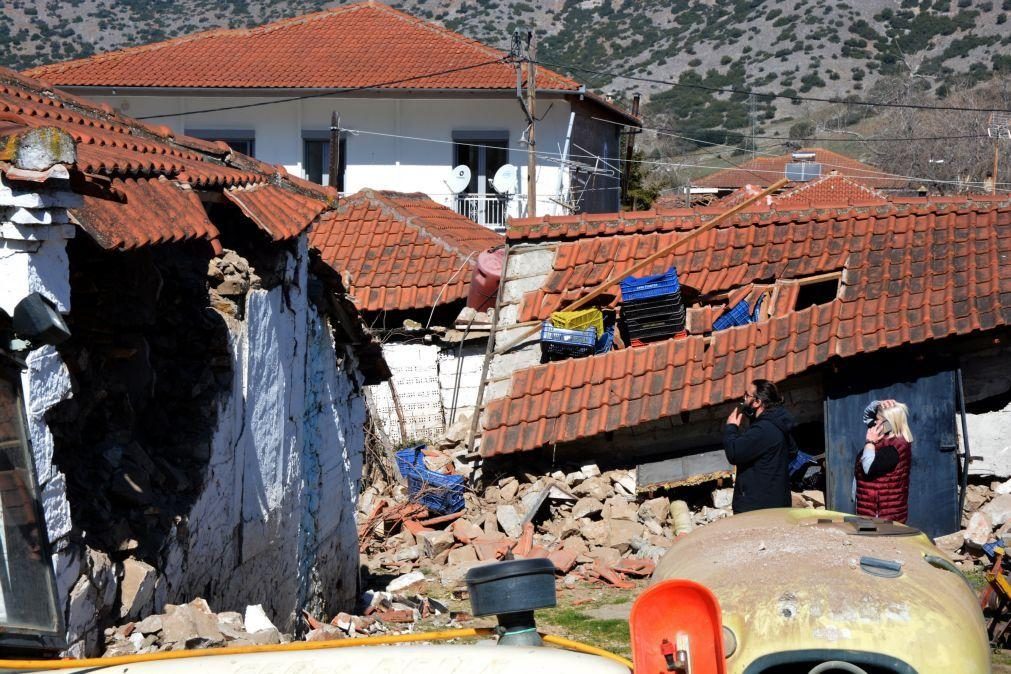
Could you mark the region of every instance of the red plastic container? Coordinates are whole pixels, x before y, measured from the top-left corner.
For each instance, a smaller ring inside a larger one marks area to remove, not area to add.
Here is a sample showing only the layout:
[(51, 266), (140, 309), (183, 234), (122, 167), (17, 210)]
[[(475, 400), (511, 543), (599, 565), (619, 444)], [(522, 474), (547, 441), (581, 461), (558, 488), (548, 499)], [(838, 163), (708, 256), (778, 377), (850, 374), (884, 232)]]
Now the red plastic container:
[(501, 277), (505, 251), (504, 247), (482, 252), (478, 256), (468, 295), (467, 306), (479, 311), (485, 311), (494, 306)]

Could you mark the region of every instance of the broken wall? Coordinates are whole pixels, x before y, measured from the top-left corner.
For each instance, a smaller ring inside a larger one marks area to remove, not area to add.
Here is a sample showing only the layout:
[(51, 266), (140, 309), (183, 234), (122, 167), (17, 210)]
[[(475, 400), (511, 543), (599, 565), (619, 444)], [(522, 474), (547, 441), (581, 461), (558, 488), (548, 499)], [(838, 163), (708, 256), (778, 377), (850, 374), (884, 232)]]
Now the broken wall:
[[(14, 192), (0, 185), (0, 207), (16, 206), (18, 223), (9, 222), (14, 211), (4, 208), (0, 276), (6, 280), (0, 298), (8, 311), (26, 292), (41, 291), (69, 316), (74, 331), (76, 298), (87, 297), (93, 331), (84, 344), (78, 334), (58, 351), (48, 346), (32, 353), (23, 379), (28, 422), (72, 656), (98, 653), (104, 625), (202, 595), (216, 610), (241, 609), (248, 603), (263, 603), (280, 628), (292, 629), (302, 607), (330, 614), (352, 605), (356, 594), (358, 552), (354, 515), (361, 471), (365, 409), (355, 358), (335, 343), (328, 320), (307, 301), (307, 247), (305, 238), (272, 256), (278, 264), (270, 282), (251, 286), (232, 299), (208, 294), (193, 308), (192, 283), (172, 295), (171, 268), (143, 263), (137, 269), (157, 269), (162, 276), (137, 285), (132, 277), (97, 281), (85, 273), (71, 280), (66, 241), (73, 233), (64, 207), (78, 203), (67, 187)], [(138, 316), (107, 323), (101, 340), (103, 320), (129, 297)], [(187, 340), (185, 317), (208, 323)], [(160, 313), (182, 309), (167, 331)], [(180, 362), (199, 363), (195, 378)], [(210, 252), (196, 264), (206, 272)], [(158, 358), (175, 350), (181, 360)], [(154, 247), (170, 257), (172, 245)], [(148, 427), (160, 411), (164, 423)], [(124, 259), (125, 253), (108, 253), (110, 260)], [(20, 213), (31, 197), (32, 213)]]
[(390, 381), (369, 387), (375, 404), (377, 420), (392, 443), (397, 446), (415, 442), (434, 441), (442, 437), (449, 426), (462, 415), (472, 415), (477, 397), (486, 346), (485, 340), (475, 340), (474, 344), (457, 345), (442, 345), (403, 343), (388, 343), (383, 345), (383, 354), (393, 375)]

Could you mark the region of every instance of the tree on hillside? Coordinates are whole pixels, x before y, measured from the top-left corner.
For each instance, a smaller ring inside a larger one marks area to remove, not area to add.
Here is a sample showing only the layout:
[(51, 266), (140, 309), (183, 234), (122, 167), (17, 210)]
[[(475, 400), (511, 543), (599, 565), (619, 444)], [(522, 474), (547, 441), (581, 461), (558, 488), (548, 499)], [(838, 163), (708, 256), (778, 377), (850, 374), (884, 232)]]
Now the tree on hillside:
[[(875, 136), (883, 138), (924, 138), (905, 142), (874, 142), (870, 139), (865, 145), (875, 158), (872, 162), (887, 172), (916, 178), (910, 182), (913, 187), (923, 185), (932, 191), (948, 194), (960, 192), (980, 191), (984, 179), (992, 172), (994, 140), (986, 136), (989, 113), (899, 108), (889, 108), (880, 110), (883, 123), (875, 132)], [(943, 102), (945, 106), (973, 108), (996, 108), (1011, 109), (1011, 75), (1002, 75), (978, 86), (950, 90)], [(868, 98), (877, 102), (889, 101), (937, 106), (939, 102), (934, 93), (916, 84), (915, 79), (887, 78), (876, 83)], [(1011, 143), (1003, 140), (1000, 150), (1004, 159), (999, 178), (999, 189), (1011, 190)]]

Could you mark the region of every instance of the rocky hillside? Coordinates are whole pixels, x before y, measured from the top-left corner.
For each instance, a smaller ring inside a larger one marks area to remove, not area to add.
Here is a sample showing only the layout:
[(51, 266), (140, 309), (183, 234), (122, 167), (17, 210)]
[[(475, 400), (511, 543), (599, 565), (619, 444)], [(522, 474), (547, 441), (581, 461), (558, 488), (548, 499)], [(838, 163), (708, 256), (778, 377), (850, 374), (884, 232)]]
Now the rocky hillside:
[[(657, 0), (403, 0), (391, 4), (492, 45), (506, 47), (514, 28), (534, 28), (539, 38), (539, 58), (597, 88), (625, 99), (637, 90), (648, 96), (647, 114), (695, 132), (708, 129), (742, 129), (750, 124), (750, 103), (744, 95), (714, 95), (710, 91), (627, 80), (626, 75), (720, 88), (746, 88), (792, 96), (871, 97), (874, 83), (891, 76), (921, 81), (923, 89), (943, 98), (952, 87), (963, 87), (989, 78), (995, 70), (1011, 71), (1011, 31), (1007, 22), (1011, 0)], [(250, 26), (339, 4), (320, 0), (121, 0), (4, 0), (0, 38), (9, 48), (0, 57), (6, 65), (19, 69), (213, 28)], [(753, 106), (760, 125), (799, 113), (791, 109), (798, 101), (757, 97)]]

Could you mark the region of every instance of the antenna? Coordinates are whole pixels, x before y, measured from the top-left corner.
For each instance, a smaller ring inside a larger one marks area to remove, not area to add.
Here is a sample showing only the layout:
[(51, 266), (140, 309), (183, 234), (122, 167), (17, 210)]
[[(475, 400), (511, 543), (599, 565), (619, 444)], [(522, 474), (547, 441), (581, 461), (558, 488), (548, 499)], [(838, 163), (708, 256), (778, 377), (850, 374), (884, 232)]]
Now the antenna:
[(469, 186), (471, 179), (471, 171), (469, 167), (465, 165), (459, 165), (451, 170), (449, 175), (444, 181), (453, 194), (458, 194), (464, 191)]
[(505, 164), (497, 170), (492, 180), (492, 186), (498, 194), (507, 195), (518, 192), (518, 182), (519, 172), (516, 166), (509, 164)]

